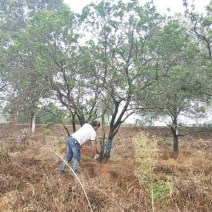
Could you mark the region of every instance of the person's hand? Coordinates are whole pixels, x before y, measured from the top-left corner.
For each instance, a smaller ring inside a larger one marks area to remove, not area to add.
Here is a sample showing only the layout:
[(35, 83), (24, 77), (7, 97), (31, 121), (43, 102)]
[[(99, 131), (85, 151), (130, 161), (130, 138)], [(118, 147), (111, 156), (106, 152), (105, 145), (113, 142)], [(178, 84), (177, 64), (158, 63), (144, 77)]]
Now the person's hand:
[(92, 159), (97, 160), (98, 159), (100, 155), (99, 154), (95, 154), (94, 158)]

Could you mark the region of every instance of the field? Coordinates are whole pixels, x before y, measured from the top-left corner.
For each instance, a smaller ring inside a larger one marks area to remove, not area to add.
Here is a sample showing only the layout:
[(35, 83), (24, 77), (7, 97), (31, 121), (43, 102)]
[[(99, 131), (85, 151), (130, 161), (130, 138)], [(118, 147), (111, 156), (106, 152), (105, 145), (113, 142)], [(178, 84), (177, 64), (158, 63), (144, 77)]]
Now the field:
[[(82, 212), (90, 211), (99, 212), (143, 212), (147, 211), (164, 212), (212, 212), (212, 129), (192, 128), (186, 129), (183, 136), (179, 138), (179, 150), (177, 154), (172, 152), (172, 138), (171, 131), (165, 127), (144, 127), (122, 126), (114, 139), (111, 157), (107, 164), (101, 164), (93, 160), (89, 142), (81, 148), (82, 157), (79, 172), (79, 180), (66, 168), (66, 174), (61, 176), (58, 172), (61, 161), (61, 157), (65, 157), (65, 147), (66, 133), (62, 126), (58, 125), (47, 128), (41, 125), (37, 126), (35, 134), (30, 137), (26, 125), (10, 125), (0, 124), (0, 212), (24, 211), (57, 212), (65, 211)], [(98, 142), (101, 137), (101, 130), (98, 130)]]

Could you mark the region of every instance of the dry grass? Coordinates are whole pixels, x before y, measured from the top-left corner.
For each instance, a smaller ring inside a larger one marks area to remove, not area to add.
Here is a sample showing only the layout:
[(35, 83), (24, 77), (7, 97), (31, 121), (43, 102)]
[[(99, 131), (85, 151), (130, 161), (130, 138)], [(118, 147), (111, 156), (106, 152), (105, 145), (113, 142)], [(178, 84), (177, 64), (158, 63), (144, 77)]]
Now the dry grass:
[[(163, 178), (164, 174), (171, 177), (174, 186), (172, 195), (169, 201), (169, 206), (174, 208), (178, 211), (192, 211), (200, 212), (205, 211), (209, 212), (212, 211), (212, 166), (211, 159), (212, 153), (210, 148), (206, 149), (208, 150), (198, 148), (200, 150), (196, 151), (196, 150), (198, 146), (202, 145), (199, 140), (196, 147), (193, 143), (193, 148), (182, 148), (185, 150), (179, 152), (175, 158), (171, 153), (168, 158), (163, 155), (160, 155), (160, 159), (158, 161), (158, 166), (162, 168), (157, 170), (157, 176)], [(167, 152), (163, 153), (167, 156)]]
[(212, 166), (211, 162), (212, 156), (212, 147), (211, 142), (208, 138), (204, 139), (199, 136), (198, 139), (187, 137), (181, 142), (180, 151), (177, 155), (171, 152), (169, 143), (162, 143), (172, 138), (167, 137), (168, 131), (161, 129), (154, 131), (151, 129), (143, 129), (125, 127), (121, 128), (114, 142), (111, 157), (107, 164), (99, 164), (91, 160), (89, 152), (89, 146), (83, 147), (82, 152), (82, 159), (79, 178), (87, 195), (91, 208), (90, 208), (84, 192), (76, 178), (69, 171), (63, 176), (59, 175), (58, 170), (61, 160), (53, 151), (58, 153), (63, 156), (60, 151), (65, 147), (65, 132), (58, 127), (56, 131), (54, 127), (49, 135), (42, 135), (42, 128), (33, 138), (29, 137), (22, 142), (13, 139), (15, 134), (1, 138), (0, 153), (0, 211), (6, 212), (13, 211), (73, 211), (116, 212), (120, 211), (127, 212), (163, 211), (172, 212), (178, 211), (187, 212), (212, 212)]
[[(157, 163), (158, 161), (159, 154), (158, 153), (158, 147), (156, 138), (149, 139), (147, 135), (143, 132), (138, 135), (138, 137), (135, 137), (133, 141), (135, 149), (136, 157), (138, 161), (140, 160), (137, 173), (139, 177), (140, 181), (140, 182), (144, 187), (148, 194), (151, 199), (151, 211), (158, 211), (159, 208), (163, 210), (163, 212), (166, 208), (166, 198), (171, 196), (173, 185), (172, 181), (170, 181), (168, 177), (164, 176), (163, 178), (158, 178), (157, 173), (162, 168), (164, 171), (164, 167), (158, 167)], [(160, 208), (155, 205), (159, 205), (158, 202), (160, 202)]]

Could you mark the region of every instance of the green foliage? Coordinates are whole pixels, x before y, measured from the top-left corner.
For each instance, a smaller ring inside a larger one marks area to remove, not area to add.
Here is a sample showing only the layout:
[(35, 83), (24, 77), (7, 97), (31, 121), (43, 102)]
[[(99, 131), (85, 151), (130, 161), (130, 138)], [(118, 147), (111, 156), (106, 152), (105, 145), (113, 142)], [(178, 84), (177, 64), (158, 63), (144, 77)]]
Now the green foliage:
[(157, 182), (153, 182), (153, 188), (154, 192), (153, 197), (154, 200), (158, 200), (166, 198), (168, 194), (169, 196), (170, 192), (170, 188), (168, 184), (167, 186), (167, 182), (163, 181), (159, 181)]
[(42, 110), (38, 110), (36, 114), (36, 123), (41, 124), (51, 123), (58, 124), (60, 123), (60, 118), (61, 118), (58, 113), (58, 115), (56, 114), (54, 114), (50, 112)]
[(141, 174), (142, 178), (141, 182), (143, 186), (144, 186), (146, 191), (147, 191), (149, 195), (153, 200), (154, 201), (161, 200), (165, 200), (166, 197), (169, 196), (172, 188), (170, 187), (170, 183), (168, 179), (165, 182), (164, 180), (154, 181), (154, 177), (157, 177), (155, 176), (150, 176), (152, 173), (148, 171), (146, 166), (144, 165), (142, 165), (138, 167), (139, 172), (140, 170), (140, 176)]
[(51, 130), (51, 127), (54, 126), (54, 123), (50, 122), (48, 122), (43, 126), (42, 131), (44, 135), (49, 135)]

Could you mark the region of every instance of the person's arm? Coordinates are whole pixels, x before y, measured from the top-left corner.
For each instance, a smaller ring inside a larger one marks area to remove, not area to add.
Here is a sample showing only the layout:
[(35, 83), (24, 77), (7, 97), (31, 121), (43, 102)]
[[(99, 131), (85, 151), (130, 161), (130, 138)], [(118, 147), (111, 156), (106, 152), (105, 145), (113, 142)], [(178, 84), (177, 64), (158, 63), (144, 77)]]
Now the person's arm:
[(97, 148), (96, 141), (91, 141), (93, 154), (93, 155), (94, 160), (97, 156), (98, 159), (99, 156)]

